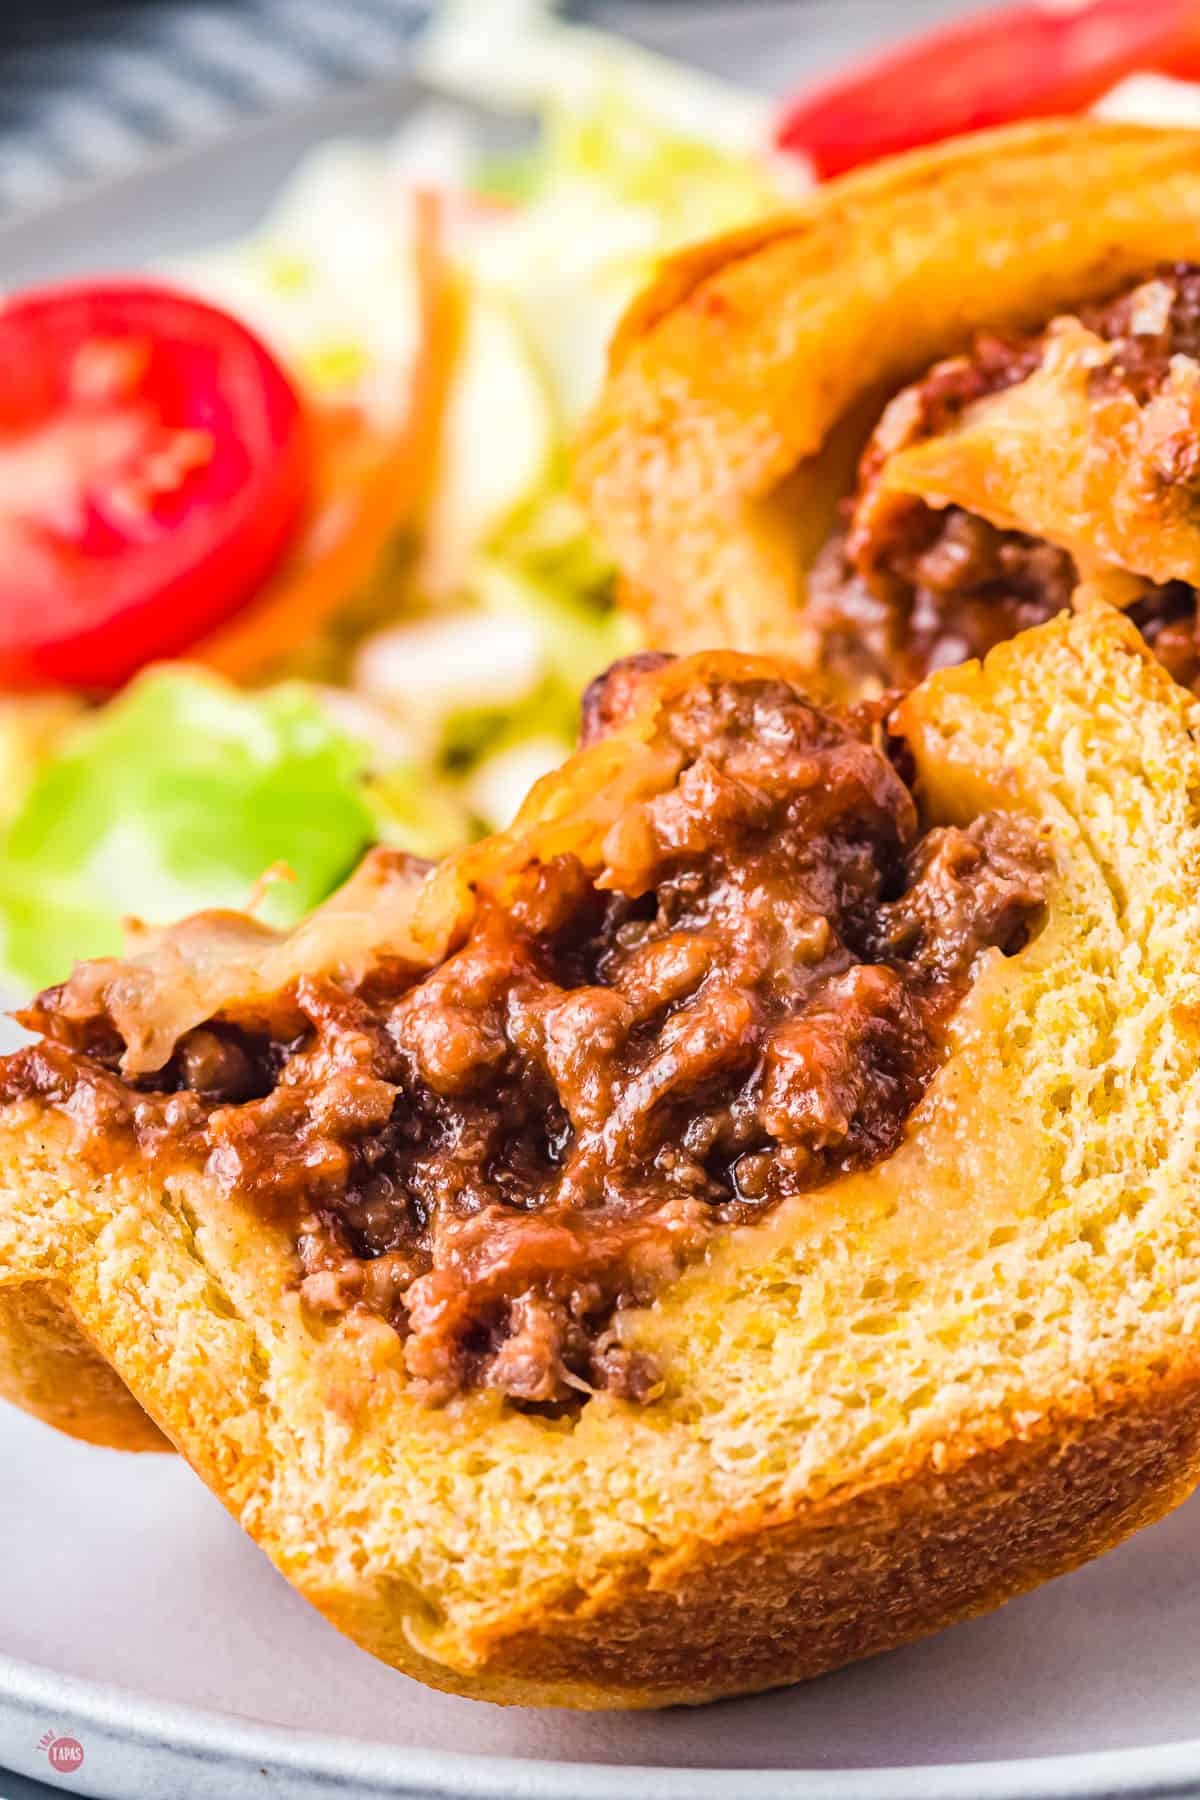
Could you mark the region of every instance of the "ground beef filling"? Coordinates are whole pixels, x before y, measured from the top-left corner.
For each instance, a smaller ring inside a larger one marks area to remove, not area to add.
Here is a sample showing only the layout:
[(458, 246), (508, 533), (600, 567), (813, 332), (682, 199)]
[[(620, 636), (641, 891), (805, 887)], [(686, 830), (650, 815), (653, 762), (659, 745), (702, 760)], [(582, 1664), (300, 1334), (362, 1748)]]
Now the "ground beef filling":
[[(1070, 554), (1021, 532), (1001, 530), (956, 506), (937, 511), (918, 500), (880, 505), (880, 475), (887, 457), (903, 446), (945, 431), (974, 402), (1029, 378), (1043, 359), (1044, 335), (1003, 338), (983, 333), (967, 354), (942, 363), (891, 403), (861, 462), (856, 493), (844, 504), (842, 521), (816, 560), (810, 579), (809, 612), (827, 668), (856, 686), (866, 677), (887, 686), (908, 687), (934, 669), (961, 662), (1065, 609), (1079, 577)], [(1102, 304), (1079, 309), (1084, 326), (1116, 347), (1112, 361), (1093, 376), (1098, 386), (1121, 384), (1143, 405), (1155, 395), (1175, 354), (1200, 360), (1200, 266), (1178, 263)], [(1200, 686), (1200, 627), (1196, 590), (1179, 581), (1149, 590), (1131, 613), (1162, 662), (1184, 686)]]
[[(285, 999), (278, 1032), (255, 1036), (216, 1022), (190, 1034), (151, 1091), (128, 1088), (113, 1071), (120, 1048), (103, 1020), (63, 1019), (51, 992), (31, 1016), (52, 1040), (8, 1060), (3, 1087), (65, 1100), (87, 1072), (87, 1106), (118, 1106), (150, 1150), (191, 1138), (219, 1182), (295, 1224), (301, 1299), (317, 1314), (365, 1306), (396, 1327), (416, 1389), (434, 1403), (483, 1385), (523, 1403), (558, 1406), (600, 1388), (642, 1402), (659, 1392), (663, 1372), (622, 1331), (626, 1309), (650, 1301), (726, 1227), (763, 1217), (777, 1202), (889, 1156), (944, 1053), (947, 1025), (982, 951), (1019, 949), (1043, 906), (1047, 870), (1034, 828), (1018, 817), (989, 813), (964, 829), (921, 830), (913, 797), (882, 737), (881, 709), (821, 714), (782, 681), (701, 682), (667, 705), (663, 720), (681, 766), (673, 788), (627, 812), (608, 837), (609, 885), (600, 890), (573, 856), (531, 866), (503, 906), (485, 896), (461, 947), (423, 977), (394, 967), (355, 991), (306, 978)], [(634, 670), (592, 704), (619, 719)]]

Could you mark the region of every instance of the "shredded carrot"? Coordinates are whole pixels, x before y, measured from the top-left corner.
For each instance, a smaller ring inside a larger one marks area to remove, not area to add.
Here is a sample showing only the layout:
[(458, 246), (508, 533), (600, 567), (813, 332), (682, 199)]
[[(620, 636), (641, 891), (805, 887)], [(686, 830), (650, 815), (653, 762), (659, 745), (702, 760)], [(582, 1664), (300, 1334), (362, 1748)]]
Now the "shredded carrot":
[(271, 671), (293, 650), (312, 638), (332, 615), (364, 589), (396, 534), (417, 523), (428, 494), (459, 328), (454, 283), (442, 248), (441, 203), (433, 192), (414, 195), (419, 343), (404, 420), (393, 434), (371, 429), (356, 410), (326, 409), (314, 418), (317, 496), (304, 537), (257, 598), (213, 634), (193, 647), (189, 655), (235, 680), (246, 682)]
[(248, 915), (254, 916), (262, 905), (271, 887), (277, 884), (295, 883), (297, 879), (295, 871), (285, 860), (280, 859), (271, 863), (258, 878), (253, 887), (244, 909)]

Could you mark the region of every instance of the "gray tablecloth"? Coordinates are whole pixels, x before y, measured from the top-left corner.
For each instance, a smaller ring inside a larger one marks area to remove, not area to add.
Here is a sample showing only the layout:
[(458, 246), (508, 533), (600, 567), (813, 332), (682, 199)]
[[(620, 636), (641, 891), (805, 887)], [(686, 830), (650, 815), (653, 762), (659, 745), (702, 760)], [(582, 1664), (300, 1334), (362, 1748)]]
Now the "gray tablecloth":
[[(428, 9), (422, 0), (166, 0), (56, 0), (0, 0), (0, 216), (50, 203), (80, 183), (128, 169), (156, 147), (204, 139), (245, 115), (299, 105), (335, 85), (365, 82), (403, 66), (409, 43)], [(579, 0), (569, 9), (627, 31), (660, 48), (779, 87), (836, 62), (857, 44), (899, 36), (971, 3), (966, 0), (772, 0), (715, 0), (691, 5), (669, 0)]]

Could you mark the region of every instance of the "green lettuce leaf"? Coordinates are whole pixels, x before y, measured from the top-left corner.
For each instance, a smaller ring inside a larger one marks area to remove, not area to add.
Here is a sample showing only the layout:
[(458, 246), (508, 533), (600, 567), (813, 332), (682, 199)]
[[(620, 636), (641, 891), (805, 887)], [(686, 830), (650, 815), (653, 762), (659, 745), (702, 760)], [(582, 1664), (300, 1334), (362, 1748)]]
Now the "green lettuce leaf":
[(12, 982), (37, 987), (64, 977), (74, 960), (121, 950), (121, 919), (128, 914), (159, 924), (201, 908), (245, 907), (258, 878), (273, 862), (286, 861), (296, 879), (271, 884), (262, 900), (261, 917), (280, 926), (293, 922), (336, 887), (376, 835), (376, 818), (363, 788), (366, 753), (326, 719), (314, 697), (297, 683), (247, 695), (202, 672), (168, 667), (149, 672), (118, 698), (68, 731), (42, 767), (0, 842), (0, 961)]

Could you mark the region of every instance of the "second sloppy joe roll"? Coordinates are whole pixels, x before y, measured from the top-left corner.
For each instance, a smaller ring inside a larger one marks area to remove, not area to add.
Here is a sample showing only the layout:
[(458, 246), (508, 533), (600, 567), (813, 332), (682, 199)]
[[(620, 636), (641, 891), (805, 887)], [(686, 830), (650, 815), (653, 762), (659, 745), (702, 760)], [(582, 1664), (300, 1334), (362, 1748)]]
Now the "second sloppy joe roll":
[(795, 217), (696, 249), (670, 264), (626, 319), (613, 346), (609, 380), (579, 450), (578, 485), (622, 566), (627, 600), (645, 616), (650, 643), (680, 648), (723, 642), (795, 655), (820, 685), (842, 696), (909, 684), (1064, 610), (1081, 580), (1102, 576), (1101, 590), (1128, 607), (1161, 660), (1187, 686), (1200, 679), (1200, 513), (1200, 136), (1075, 119), (985, 132), (885, 163), (821, 189)]

